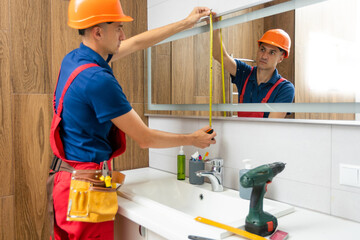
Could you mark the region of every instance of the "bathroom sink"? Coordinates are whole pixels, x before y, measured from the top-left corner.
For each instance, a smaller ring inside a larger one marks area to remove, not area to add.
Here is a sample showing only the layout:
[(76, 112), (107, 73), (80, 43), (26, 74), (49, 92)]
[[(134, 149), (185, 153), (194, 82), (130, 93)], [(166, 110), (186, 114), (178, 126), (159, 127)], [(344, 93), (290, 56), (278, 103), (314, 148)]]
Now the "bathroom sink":
[[(176, 217), (181, 223), (190, 222), (194, 224), (194, 218), (199, 216), (236, 227), (244, 227), (245, 219), (249, 209), (249, 201), (241, 199), (237, 191), (225, 188), (224, 192), (211, 192), (211, 184), (205, 183), (202, 185), (192, 185), (186, 180), (180, 181), (176, 179), (176, 175), (169, 173), (149, 168), (145, 168), (138, 170), (130, 170), (124, 172), (126, 176), (125, 183), (120, 189), (119, 195), (138, 204), (155, 210), (159, 213), (167, 212)], [(264, 202), (264, 210), (278, 217), (280, 217), (293, 211), (293, 207), (288, 205), (265, 199)], [(230, 235), (226, 230), (217, 229), (210, 237), (221, 239)]]

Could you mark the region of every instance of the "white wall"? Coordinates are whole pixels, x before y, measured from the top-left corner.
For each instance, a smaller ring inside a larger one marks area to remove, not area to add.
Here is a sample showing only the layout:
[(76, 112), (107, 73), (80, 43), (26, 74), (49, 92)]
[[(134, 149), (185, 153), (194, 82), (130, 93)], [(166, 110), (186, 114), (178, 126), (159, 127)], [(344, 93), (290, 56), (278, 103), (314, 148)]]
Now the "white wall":
[(147, 0), (148, 16), (148, 30), (155, 28), (171, 23), (181, 20), (188, 16), (192, 9), (197, 6), (205, 6), (211, 8), (213, 12), (217, 12), (218, 16), (243, 9), (258, 5), (273, 0), (225, 0), (180, 0)]
[[(287, 163), (285, 170), (273, 179), (273, 183), (269, 185), (266, 197), (294, 205), (353, 220), (360, 222), (360, 188), (339, 185), (339, 163), (355, 165), (360, 165), (360, 126), (352, 126), (333, 124), (282, 122), (273, 122), (237, 120), (232, 121), (218, 120), (213, 120), (213, 127), (217, 133), (217, 144), (205, 150), (199, 150), (200, 154), (204, 155), (206, 151), (210, 152), (209, 157), (220, 157), (224, 158), (225, 174), (224, 186), (237, 190), (239, 186), (238, 171), (244, 167), (242, 161), (246, 158), (253, 159), (253, 166), (279, 161)], [(189, 133), (209, 124), (207, 120), (192, 118), (155, 117), (151, 116), (149, 120), (149, 127), (156, 129), (180, 133)], [(178, 147), (168, 149), (150, 149), (150, 167), (176, 173), (177, 169), (176, 156), (178, 152)], [(197, 149), (186, 145), (185, 150), (187, 160)]]

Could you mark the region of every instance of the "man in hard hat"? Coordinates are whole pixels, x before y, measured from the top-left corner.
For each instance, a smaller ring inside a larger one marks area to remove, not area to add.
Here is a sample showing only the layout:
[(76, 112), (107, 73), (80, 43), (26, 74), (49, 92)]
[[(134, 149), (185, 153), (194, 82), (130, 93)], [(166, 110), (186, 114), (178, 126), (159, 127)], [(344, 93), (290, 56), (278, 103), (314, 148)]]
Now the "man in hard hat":
[[(290, 52), (291, 40), (288, 34), (283, 29), (272, 29), (267, 31), (258, 42), (258, 47), (256, 59), (257, 66), (253, 67), (235, 58), (232, 58), (227, 52), (223, 43), (220, 42), (220, 29), (214, 30), (214, 58), (219, 62), (221, 62), (221, 43), (223, 48), (223, 54), (224, 68), (230, 73), (232, 81), (237, 87), (239, 96), (239, 103), (289, 103), (293, 102), (295, 89), (292, 83), (280, 76), (277, 69), (277, 64), (281, 63), (283, 59), (288, 57)], [(239, 117), (274, 118), (284, 118), (287, 113), (279, 112), (238, 112)]]
[(82, 222), (81, 218), (76, 221), (68, 221), (72, 217), (67, 213), (71, 206), (69, 199), (70, 178), (73, 170), (92, 169), (101, 169), (104, 165), (104, 160), (109, 160), (123, 153), (126, 147), (125, 134), (137, 142), (141, 148), (165, 148), (186, 145), (192, 145), (200, 148), (204, 148), (216, 143), (214, 139), (217, 133), (207, 134), (208, 126), (189, 134), (177, 134), (159, 131), (148, 128), (131, 106), (116, 79), (108, 63), (137, 51), (148, 47), (178, 32), (191, 27), (201, 18), (210, 14), (210, 9), (203, 7), (196, 7), (184, 20), (142, 33), (126, 40), (123, 30), (123, 24), (134, 19), (124, 14), (119, 0), (71, 0), (69, 4), (69, 13), (68, 25), (73, 28), (78, 29), (82, 39), (80, 47), (67, 54), (63, 59), (54, 96), (54, 115), (51, 127), (50, 142), (55, 156), (48, 181), (48, 193), (50, 210), (53, 214), (49, 221), (54, 221), (54, 239), (113, 239), (114, 229), (113, 221), (108, 221), (97, 223)]

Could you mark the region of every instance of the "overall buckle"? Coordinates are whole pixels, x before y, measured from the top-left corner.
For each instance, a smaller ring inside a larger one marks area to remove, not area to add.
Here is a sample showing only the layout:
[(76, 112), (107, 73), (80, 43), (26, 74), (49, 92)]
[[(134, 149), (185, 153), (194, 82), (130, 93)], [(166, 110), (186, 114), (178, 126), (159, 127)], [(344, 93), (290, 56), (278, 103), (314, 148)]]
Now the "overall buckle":
[(56, 156), (55, 155), (52, 161), (52, 165), (51, 163), (50, 170), (51, 170), (55, 172), (58, 172), (61, 166), (62, 160)]

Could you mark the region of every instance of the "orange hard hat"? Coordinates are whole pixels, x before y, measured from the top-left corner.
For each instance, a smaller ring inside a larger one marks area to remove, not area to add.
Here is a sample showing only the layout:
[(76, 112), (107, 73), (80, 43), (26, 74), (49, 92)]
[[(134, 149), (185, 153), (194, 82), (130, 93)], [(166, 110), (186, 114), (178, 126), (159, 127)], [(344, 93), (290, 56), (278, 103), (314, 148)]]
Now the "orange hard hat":
[(129, 22), (133, 20), (133, 18), (124, 14), (119, 0), (70, 0), (68, 11), (68, 25), (73, 28), (78, 29), (85, 29), (100, 23), (109, 22)]
[(280, 29), (272, 29), (265, 32), (265, 33), (258, 42), (259, 44), (263, 42), (263, 43), (267, 43), (273, 45), (282, 49), (285, 51), (285, 55), (284, 58), (286, 58), (289, 56), (291, 44), (291, 40), (289, 36), (284, 30)]

